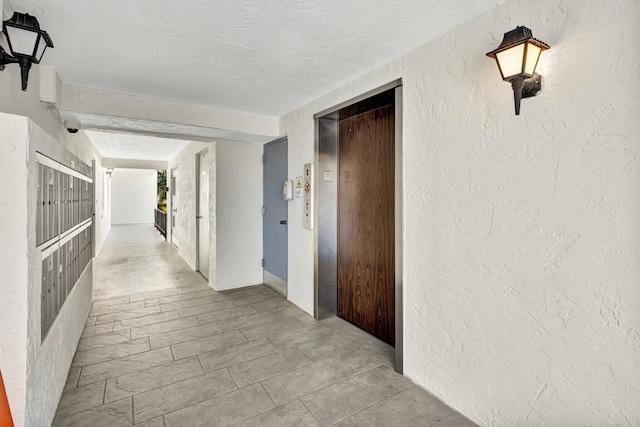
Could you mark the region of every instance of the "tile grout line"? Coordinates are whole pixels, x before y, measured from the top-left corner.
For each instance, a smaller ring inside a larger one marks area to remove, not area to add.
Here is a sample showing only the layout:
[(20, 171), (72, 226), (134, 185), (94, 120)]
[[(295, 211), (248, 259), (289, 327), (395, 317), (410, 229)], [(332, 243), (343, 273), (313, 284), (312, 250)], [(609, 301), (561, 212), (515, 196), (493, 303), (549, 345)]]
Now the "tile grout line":
[(113, 313), (97, 316), (96, 321), (96, 326), (113, 322), (120, 322), (126, 320), (136, 319), (149, 316), (156, 315), (163, 313), (164, 312), (160, 311), (155, 313), (132, 313), (135, 314), (140, 314), (140, 316), (136, 316), (122, 319), (116, 319), (112, 320), (102, 323), (97, 323), (99, 317), (112, 316), (127, 313), (131, 313), (137, 310), (142, 310), (156, 306), (151, 306), (149, 307), (145, 307), (119, 312)]
[[(82, 372), (84, 368), (84, 366), (80, 366), (80, 372), (79, 370), (78, 376), (75, 382), (75, 386), (72, 388), (77, 388), (79, 387), (78, 383), (79, 385), (80, 378), (82, 374)], [(63, 392), (64, 394), (64, 391)]]
[[(174, 319), (164, 320), (158, 322), (154, 322), (137, 326), (126, 325), (121, 323), (123, 321), (138, 319), (145, 317), (156, 316), (161, 314), (170, 313), (174, 311), (179, 314), (177, 310), (171, 310), (173, 311), (155, 313), (153, 314), (148, 314), (140, 317), (118, 320), (113, 320), (115, 329), (115, 322), (119, 322), (121, 326), (131, 329), (158, 324), (181, 319), (183, 318), (180, 317)], [(125, 330), (121, 329), (119, 330)]]
[[(258, 383), (270, 399), (276, 408), (278, 408), (279, 407), (273, 398), (270, 394), (266, 389), (261, 380), (261, 382)], [(257, 416), (265, 413), (266, 412), (270, 411), (271, 409), (269, 410), (259, 414), (254, 415)], [(266, 381), (265, 379), (264, 381)], [(272, 409), (274, 409), (273, 407)], [(253, 418), (252, 416), (251, 418)]]
[[(234, 382), (235, 386), (236, 384), (236, 389), (239, 390), (243, 388), (243, 387), (240, 387), (237, 381), (237, 380), (231, 372), (229, 368), (230, 367), (225, 367), (218, 370), (225, 369)], [(251, 385), (253, 384), (249, 384), (245, 386), (246, 387)]]
[[(165, 413), (159, 416), (146, 420), (147, 422), (153, 419), (161, 417), (163, 418), (163, 423), (165, 422), (164, 417), (167, 415), (177, 412), (181, 410), (201, 404), (204, 402), (215, 399), (233, 392), (240, 390), (236, 383), (236, 389), (232, 390), (222, 393), (218, 394), (213, 397), (198, 401)], [(167, 384), (167, 386), (170, 385), (176, 384), (180, 382), (189, 380), (197, 377), (197, 376), (174, 382), (175, 383)], [(136, 395), (159, 389), (166, 386), (160, 386), (154, 389), (148, 390), (148, 391), (136, 394)], [(227, 368), (223, 368), (212, 372), (220, 371)], [(233, 379), (233, 378), (228, 371), (229, 376)], [(204, 375), (203, 373), (199, 376)]]
[(452, 409), (452, 411), (448, 413), (448, 414), (441, 418), (437, 420), (433, 423), (428, 426), (431, 427), (432, 427), (439, 423), (441, 421), (447, 418), (452, 415), (452, 414), (456, 412), (456, 411)]
[[(178, 320), (188, 319), (192, 317), (196, 317), (196, 321), (197, 320), (196, 316), (191, 316), (184, 318), (180, 317), (175, 319), (166, 320), (160, 321), (162, 322), (152, 323), (148, 324), (139, 326), (133, 326), (129, 327), (133, 334), (133, 329), (146, 327), (149, 326), (154, 326)], [(155, 335), (160, 335), (160, 334), (173, 332), (194, 327), (199, 325), (197, 325), (193, 326), (192, 324), (192, 326), (188, 326), (183, 328), (179, 328), (174, 330), (162, 332), (162, 333)], [(145, 335), (143, 336), (135, 339), (138, 339), (146, 337), (155, 336), (153, 335)]]
[[(186, 381), (208, 374), (208, 372), (204, 372), (204, 373), (181, 379), (173, 381), (151, 389), (133, 393), (132, 395), (116, 399), (115, 401), (121, 400), (127, 398), (132, 398), (132, 399), (136, 396), (143, 394), (169, 386), (174, 385), (181, 382)], [(121, 377), (136, 374), (140, 372), (149, 370), (157, 368), (161, 368), (173, 363), (178, 363), (182, 361), (187, 360), (189, 358), (176, 361), (172, 361), (164, 363), (154, 366), (142, 369), (114, 377), (107, 378), (107, 382), (110, 379), (116, 380)]]
[[(101, 361), (89, 364), (79, 365), (75, 365), (83, 368), (92, 366), (97, 365), (102, 363), (111, 362), (116, 360), (120, 360), (127, 357), (138, 355), (152, 351), (150, 348), (150, 350), (146, 350), (122, 356), (117, 356), (111, 359)], [(89, 384), (93, 384), (94, 383), (89, 383)], [(98, 347), (101, 348), (103, 347)]]
[(131, 420), (132, 424), (135, 424), (135, 420), (134, 418), (135, 414), (134, 413), (134, 409), (133, 404), (134, 406), (133, 397), (133, 396), (130, 397), (131, 401)]
[[(203, 375), (207, 373), (204, 367), (200, 358), (200, 355), (196, 355), (195, 357), (196, 357), (198, 361), (203, 372)], [(216, 371), (211, 371), (214, 372)]]
[[(269, 392), (265, 387), (264, 384), (261, 384), (265, 381), (269, 381), (267, 380), (263, 380), (258, 383), (262, 389), (269, 397), (277, 409), (278, 408), (281, 406), (278, 406), (278, 405)], [(261, 414), (258, 414), (255, 416), (259, 415)]]
[[(211, 302), (203, 302), (198, 304), (181, 307), (173, 309), (173, 310), (177, 310), (190, 308), (197, 307), (205, 305), (219, 303), (210, 296), (203, 296), (205, 297), (200, 297), (189, 299), (167, 303), (162, 303), (158, 304), (163, 312), (162, 308), (163, 305), (167, 306), (171, 304), (174, 304), (189, 301), (195, 301), (193, 300), (201, 301), (201, 298), (211, 298)], [(173, 311), (171, 310), (166, 310), (169, 311)]]
[(318, 422), (318, 424), (322, 426), (323, 424), (317, 418), (315, 415), (306, 404), (302, 401), (302, 397), (305, 397), (303, 396), (302, 396), (298, 398), (298, 399), (305, 408), (316, 422)]
[(252, 342), (252, 340), (249, 340), (249, 339), (244, 333), (241, 329), (238, 329), (238, 330), (247, 341), (248, 342)]

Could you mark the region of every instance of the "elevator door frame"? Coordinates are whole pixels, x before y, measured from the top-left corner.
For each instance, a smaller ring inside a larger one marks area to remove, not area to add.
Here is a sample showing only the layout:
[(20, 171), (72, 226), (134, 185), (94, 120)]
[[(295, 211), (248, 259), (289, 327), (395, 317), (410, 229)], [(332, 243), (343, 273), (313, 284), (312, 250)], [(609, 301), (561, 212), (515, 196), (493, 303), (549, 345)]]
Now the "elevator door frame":
[[(395, 371), (403, 373), (403, 273), (402, 269), (403, 261), (402, 243), (403, 239), (402, 193), (402, 81), (399, 79), (314, 115), (315, 123), (315, 180), (316, 184), (315, 199), (315, 210), (316, 226), (314, 230), (314, 317), (319, 320), (337, 316), (337, 182), (338, 160), (337, 156), (338, 146), (338, 119), (340, 110), (388, 91), (394, 89), (395, 123), (395, 184), (394, 201), (395, 225), (394, 229), (395, 255)], [(324, 171), (334, 171), (333, 181), (325, 181)]]

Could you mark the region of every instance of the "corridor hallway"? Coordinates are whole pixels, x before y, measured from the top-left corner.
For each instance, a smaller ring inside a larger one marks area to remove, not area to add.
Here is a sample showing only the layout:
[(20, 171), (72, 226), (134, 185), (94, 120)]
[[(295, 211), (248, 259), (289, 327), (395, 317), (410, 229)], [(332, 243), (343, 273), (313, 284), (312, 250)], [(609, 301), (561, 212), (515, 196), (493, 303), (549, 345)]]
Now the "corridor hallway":
[(94, 295), (92, 308), (76, 352), (53, 426), (112, 427), (137, 425), (150, 427), (173, 426), (438, 426), (474, 426), (471, 422), (393, 370), (394, 349), (338, 318), (317, 321), (264, 284), (220, 293), (208, 287), (207, 281), (184, 262), (175, 248), (160, 237), (151, 225), (113, 227), (98, 258), (94, 260)]

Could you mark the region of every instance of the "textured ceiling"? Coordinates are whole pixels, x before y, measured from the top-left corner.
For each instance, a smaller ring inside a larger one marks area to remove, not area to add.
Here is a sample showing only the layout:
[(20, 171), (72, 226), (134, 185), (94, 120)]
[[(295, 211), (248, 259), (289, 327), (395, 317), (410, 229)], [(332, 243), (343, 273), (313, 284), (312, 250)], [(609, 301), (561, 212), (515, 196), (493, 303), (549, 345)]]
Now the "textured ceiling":
[(141, 159), (153, 161), (168, 161), (190, 142), (189, 141), (138, 135), (131, 135), (127, 134), (96, 131), (86, 131), (87, 135), (91, 140), (93, 144), (103, 158), (130, 159), (136, 160)]
[(5, 0), (5, 9), (33, 14), (52, 38), (56, 47), (45, 54), (43, 64), (55, 67), (65, 84), (95, 88), (187, 103), (206, 105), (279, 117), (494, 7), (505, 0), (238, 0), (193, 0), (187, 1), (161, 0)]

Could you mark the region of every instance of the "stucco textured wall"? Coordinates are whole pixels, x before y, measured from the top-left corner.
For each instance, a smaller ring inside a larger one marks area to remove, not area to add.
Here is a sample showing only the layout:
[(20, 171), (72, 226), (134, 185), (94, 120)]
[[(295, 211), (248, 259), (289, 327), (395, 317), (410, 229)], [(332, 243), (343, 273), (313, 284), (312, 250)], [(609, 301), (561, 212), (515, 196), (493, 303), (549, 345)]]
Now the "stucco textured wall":
[(263, 203), (262, 145), (239, 142), (219, 141), (216, 145), (216, 196), (217, 200), (216, 217), (217, 273), (216, 290), (225, 290), (263, 283), (263, 271), (260, 261), (262, 257), (262, 218), (261, 211)]
[[(640, 201), (640, 128), (638, 123), (640, 91), (640, 4), (634, 0), (616, 0), (603, 4), (594, 0), (563, 0), (552, 2), (512, 0), (282, 118), (281, 130), (289, 135), (289, 176), (300, 176), (304, 163), (314, 161), (314, 131), (313, 114), (398, 78), (403, 78), (404, 329), (405, 375), (482, 425), (640, 425)], [(500, 44), (503, 33), (523, 24), (553, 48), (541, 58), (539, 72), (545, 76), (543, 94), (523, 101), (521, 117), (514, 116), (511, 87), (500, 80), (496, 64), (483, 55)], [(289, 266), (289, 299), (311, 313), (313, 306), (313, 233), (302, 228), (302, 202), (290, 203)]]
[(6, 113), (20, 115), (28, 117), (35, 122), (48, 133), (57, 140), (61, 139), (62, 128), (60, 119), (56, 112), (47, 109), (42, 106), (40, 102), (39, 84), (40, 82), (40, 71), (39, 66), (32, 66), (29, 74), (28, 89), (25, 93), (21, 89), (21, 74), (20, 67), (16, 65), (9, 65), (4, 71), (0, 72), (0, 88), (3, 96), (0, 99), (0, 111)]
[(0, 308), (3, 320), (0, 324), (0, 364), (6, 384), (15, 426), (28, 426), (51, 425), (76, 347), (91, 305), (92, 281), (92, 264), (89, 265), (63, 305), (44, 342), (41, 342), (40, 320), (41, 282), (41, 255), (35, 244), (37, 185), (37, 169), (34, 161), (36, 151), (65, 164), (70, 164), (68, 151), (51, 136), (28, 118), (0, 113), (0, 134), (7, 143), (1, 157), (3, 170), (7, 173), (7, 181), (0, 192), (0, 200), (3, 200), (0, 221), (0, 233), (5, 243), (2, 252), (3, 296)]
[(0, 366), (14, 420), (15, 426), (23, 426), (25, 421), (27, 360), (28, 276), (28, 244), (25, 235), (27, 227), (27, 192), (14, 190), (27, 188), (27, 170), (25, 166), (26, 144), (28, 137), (28, 118), (0, 113), (0, 139), (3, 149), (0, 158), (0, 168), (3, 172), (3, 184), (0, 188), (0, 235), (4, 243), (0, 263), (2, 275), (2, 298), (0, 298), (0, 312), (2, 316), (0, 323)]
[[(209, 154), (206, 158), (210, 161), (208, 173), (210, 177), (209, 212), (210, 241), (209, 262), (209, 285), (215, 288), (216, 268), (216, 223), (215, 219), (216, 205), (215, 179), (216, 155), (216, 143), (192, 142), (168, 162), (168, 176), (172, 168), (178, 168), (177, 186), (178, 198), (178, 252), (192, 268), (196, 268), (196, 199), (196, 154), (207, 149)], [(169, 197), (167, 211), (170, 212), (173, 207)], [(171, 241), (170, 229), (169, 231), (168, 240)]]
[[(219, 141), (214, 143), (192, 142), (169, 161), (169, 170), (177, 167), (178, 173), (177, 187), (178, 191), (178, 252), (193, 269), (196, 264), (196, 226), (195, 222), (196, 202), (196, 154), (205, 149), (209, 149), (210, 169), (210, 218), (209, 284), (216, 289), (225, 290), (262, 283), (262, 269), (259, 264), (262, 253), (262, 219), (261, 215), (262, 197), (262, 145), (228, 141)], [(168, 212), (173, 208), (168, 204)], [(168, 242), (172, 238), (168, 233)]]
[(91, 307), (93, 278), (92, 277), (92, 263), (88, 266), (63, 305), (48, 332), (45, 340), (41, 342), (41, 260), (40, 251), (35, 248), (37, 171), (33, 160), (36, 151), (65, 164), (70, 164), (69, 151), (34, 122), (29, 120), (27, 154), (29, 172), (27, 190), (27, 233), (29, 269), (28, 274), (28, 315), (27, 392), (27, 400), (25, 426), (49, 425), (53, 420), (74, 354)]

